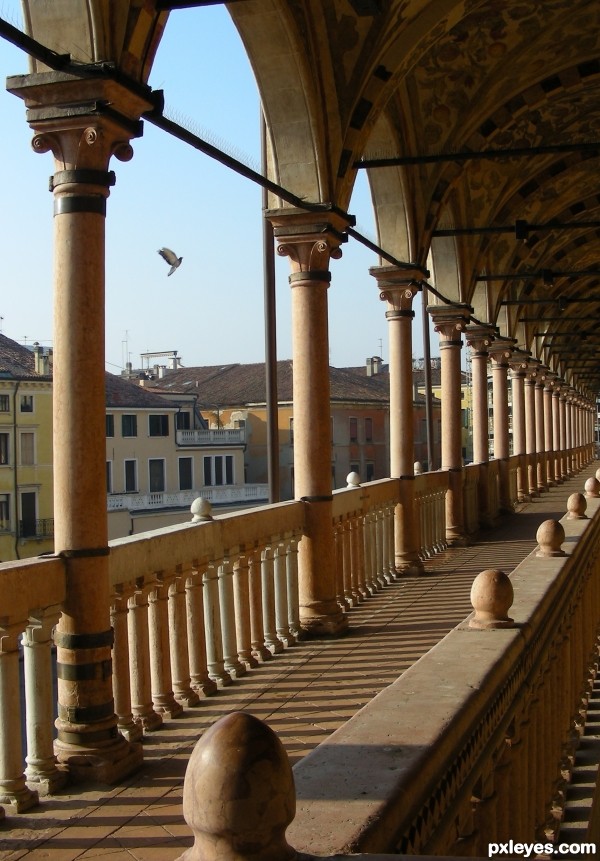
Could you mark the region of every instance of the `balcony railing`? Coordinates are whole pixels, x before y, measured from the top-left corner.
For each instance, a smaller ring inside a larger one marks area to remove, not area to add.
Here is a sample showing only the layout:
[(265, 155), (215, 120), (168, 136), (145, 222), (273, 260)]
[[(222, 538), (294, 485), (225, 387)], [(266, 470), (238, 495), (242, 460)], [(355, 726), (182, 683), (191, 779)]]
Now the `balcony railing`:
[(214, 447), (225, 446), (237, 446), (245, 444), (245, 428), (237, 428), (231, 429), (228, 428), (224, 429), (216, 429), (176, 430), (176, 441), (179, 446), (210, 446)]
[[(214, 689), (253, 669), (266, 652), (275, 653), (296, 640), (298, 632), (298, 546), (306, 532), (307, 502), (297, 501), (259, 507), (110, 542), (111, 623), (114, 631), (113, 662), (113, 693), (119, 731), (132, 741), (162, 725), (163, 715), (175, 715)], [(3, 596), (0, 628), (0, 803), (11, 803), (17, 812), (38, 804), (38, 793), (54, 792), (69, 776), (56, 766), (52, 744), (55, 709), (52, 683), (52, 635), (66, 597), (66, 561), (61, 556), (0, 564), (0, 590)], [(368, 598), (397, 576), (394, 567), (394, 512), (402, 499), (404, 482), (414, 481), (421, 557), (444, 548), (444, 504), (448, 474), (442, 471), (406, 479), (389, 479), (334, 492), (332, 525), (338, 602), (343, 608)], [(513, 659), (516, 673), (535, 665), (541, 673), (554, 673), (566, 635), (556, 608), (573, 595), (570, 630), (585, 631), (587, 642), (567, 656), (576, 669), (592, 647), (600, 570), (596, 562), (599, 526), (594, 519), (570, 527), (574, 542), (585, 537), (572, 562), (552, 559), (552, 580), (543, 572), (521, 578), (524, 584), (540, 583), (534, 597), (542, 609), (525, 608), (527, 625), (545, 635), (557, 624), (558, 640), (548, 641), (551, 653), (523, 652), (542, 640), (516, 630), (477, 640), (477, 647), (507, 640), (506, 652), (489, 652), (490, 674), (484, 679), (486, 694), (493, 698), (490, 686), (509, 684)], [(478, 728), (453, 715), (454, 700), (442, 727), (456, 726), (456, 735), (448, 736), (448, 749), (454, 757), (456, 738), (469, 749), (470, 734), (485, 740), (493, 760), (504, 743), (496, 733), (506, 722), (491, 722), (481, 737)], [(426, 795), (449, 766), (443, 757), (423, 764), (431, 778), (418, 783), (417, 803), (451, 811), (442, 821), (453, 821), (453, 804), (462, 817), (463, 795), (452, 792), (433, 801)], [(507, 698), (501, 708), (521, 732), (529, 719), (516, 698)], [(462, 660), (476, 633), (462, 634), (456, 665), (466, 672), (474, 662)], [(24, 656), (24, 705), (13, 695), (19, 686), (21, 639)], [(561, 723), (567, 708), (554, 699), (547, 707)], [(583, 450), (565, 454), (564, 462), (574, 467), (585, 459)], [(491, 465), (480, 473), (496, 484), (498, 467)], [(547, 740), (522, 748), (542, 755)], [(26, 726), (26, 760), (22, 758), (21, 726)], [(446, 786), (458, 787), (460, 781), (451, 773)], [(470, 696), (477, 696), (477, 687), (465, 681)], [(557, 697), (564, 694), (564, 686), (556, 684)], [(527, 762), (522, 761), (519, 774), (527, 773)], [(432, 735), (422, 753), (427, 758)], [(440, 674), (432, 670), (428, 684)], [(425, 708), (428, 719), (436, 710)], [(554, 745), (559, 729), (552, 729)], [(471, 494), (476, 500), (478, 483)]]
[(33, 538), (37, 539), (44, 538), (52, 538), (54, 535), (54, 518), (45, 518), (43, 519), (37, 519), (33, 521), (25, 520), (19, 521), (19, 536), (22, 538)]
[(194, 499), (201, 497), (208, 500), (212, 505), (255, 503), (268, 500), (268, 487), (265, 483), (251, 485), (224, 485), (204, 487), (196, 491), (183, 491), (171, 493), (163, 492), (156, 492), (148, 494), (112, 494), (107, 497), (107, 511), (123, 510), (136, 511), (166, 508), (189, 508)]

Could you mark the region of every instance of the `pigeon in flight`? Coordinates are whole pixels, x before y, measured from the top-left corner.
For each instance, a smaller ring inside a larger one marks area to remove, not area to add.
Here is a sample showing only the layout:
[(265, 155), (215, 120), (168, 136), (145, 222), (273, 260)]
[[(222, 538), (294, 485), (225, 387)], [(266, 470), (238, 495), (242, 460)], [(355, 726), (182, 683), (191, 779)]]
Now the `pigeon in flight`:
[(158, 253), (171, 267), (168, 273), (168, 276), (172, 275), (175, 270), (179, 267), (182, 261), (183, 257), (177, 257), (175, 253), (168, 248), (164, 247), (160, 249), (159, 248)]

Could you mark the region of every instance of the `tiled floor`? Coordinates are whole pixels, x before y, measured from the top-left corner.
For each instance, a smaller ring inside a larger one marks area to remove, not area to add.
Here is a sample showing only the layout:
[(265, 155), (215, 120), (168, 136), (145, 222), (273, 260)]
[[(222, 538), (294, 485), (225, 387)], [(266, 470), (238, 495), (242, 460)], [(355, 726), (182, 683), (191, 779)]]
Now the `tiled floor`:
[(413, 663), (470, 612), (469, 593), (474, 576), (487, 567), (499, 567), (508, 572), (535, 547), (535, 530), (544, 519), (563, 517), (568, 495), (583, 488), (584, 480), (595, 473), (596, 463), (574, 478), (525, 505), (470, 547), (445, 552), (426, 562), (425, 576), (401, 579), (350, 611), (350, 631), (344, 639), (303, 643), (290, 648), (164, 726), (144, 740), (145, 758), (144, 768), (127, 783), (114, 788), (90, 787), (76, 794), (65, 793), (43, 800), (38, 809), (16, 816), (6, 807), (7, 818), (0, 828), (0, 859), (10, 861), (26, 858), (30, 861), (73, 861), (81, 859), (109, 859), (115, 861), (173, 861), (192, 843), (191, 834), (182, 817), (181, 794), (186, 764), (196, 740), (209, 725), (226, 712), (243, 709), (263, 719), (277, 732), (294, 763)]

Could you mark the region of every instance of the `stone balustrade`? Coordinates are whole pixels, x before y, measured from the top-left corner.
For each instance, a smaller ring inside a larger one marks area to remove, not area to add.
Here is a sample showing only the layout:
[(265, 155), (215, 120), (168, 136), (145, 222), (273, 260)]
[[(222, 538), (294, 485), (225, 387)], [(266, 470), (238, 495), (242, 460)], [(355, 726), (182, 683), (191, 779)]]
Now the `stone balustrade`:
[(448, 488), (448, 473), (444, 471), (440, 471), (415, 476), (415, 500), (420, 528), (420, 559), (426, 559), (445, 549), (447, 545), (446, 538), (445, 495)]
[[(113, 695), (119, 730), (131, 742), (161, 726), (165, 717), (173, 717), (296, 641), (298, 634), (298, 546), (305, 532), (305, 504), (294, 501), (211, 517), (200, 509), (194, 521), (110, 542), (111, 623), (114, 632), (113, 661)], [(65, 597), (65, 565), (60, 557), (0, 563), (0, 586), (3, 598), (0, 614), (0, 804), (10, 804), (16, 813), (37, 803), (38, 797), (62, 787), (69, 774), (56, 766), (52, 743), (56, 705), (53, 684), (53, 634)], [(403, 479), (387, 479), (336, 491), (333, 497), (333, 523), (338, 602), (345, 609), (368, 598), (397, 576), (394, 566), (394, 512), (402, 498)], [(414, 487), (419, 554), (423, 559), (445, 548), (444, 499), (448, 484), (447, 472), (441, 471), (411, 477)], [(570, 520), (568, 529), (593, 528), (589, 507), (590, 519)], [(19, 686), (24, 692), (24, 709), (14, 694)], [(497, 480), (493, 468), (487, 472), (493, 482)], [(552, 564), (569, 565), (569, 557)]]
[(279, 739), (267, 725), (249, 713), (234, 712), (220, 719), (198, 741), (188, 765), (184, 787), (184, 816), (193, 833), (194, 843), (177, 861), (253, 861), (277, 858), (384, 856), (489, 857), (489, 844), (543, 844), (535, 853), (548, 852), (558, 843), (565, 784), (584, 725), (587, 703), (599, 662), (600, 570), (597, 548), (600, 537), (600, 498), (588, 501), (589, 515), (545, 521), (537, 531), (538, 546), (509, 577), (500, 570), (485, 570), (475, 578), (471, 594), (474, 613), (292, 769)]

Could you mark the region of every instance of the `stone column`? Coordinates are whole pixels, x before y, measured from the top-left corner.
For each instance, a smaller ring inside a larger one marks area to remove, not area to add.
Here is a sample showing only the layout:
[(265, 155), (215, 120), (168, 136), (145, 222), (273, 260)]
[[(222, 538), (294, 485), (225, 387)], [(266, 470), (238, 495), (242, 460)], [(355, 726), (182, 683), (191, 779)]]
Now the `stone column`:
[(93, 77), (80, 78), (64, 73), (51, 72), (9, 78), (8, 90), (26, 101), (28, 123), (35, 133), (32, 146), (38, 153), (53, 152), (56, 171), (50, 182), (54, 197), (55, 260), (54, 273), (54, 499), (55, 553), (64, 557), (67, 575), (67, 598), (55, 637), (58, 663), (58, 713), (55, 752), (76, 778), (117, 782), (141, 764), (143, 751), (138, 743), (129, 743), (118, 733), (112, 693), (110, 608), (105, 467), (104, 312), (105, 212), (109, 189), (116, 179), (108, 169), (112, 154), (125, 161), (133, 156), (129, 140), (141, 134), (139, 118), (152, 104), (113, 81)]
[(512, 512), (513, 508), (510, 496), (509, 475), (510, 442), (509, 435), (508, 388), (508, 379), (509, 361), (511, 357), (514, 341), (502, 338), (498, 338), (490, 344), (489, 351), (492, 363), (492, 378), (494, 458), (499, 463), (499, 500), (501, 511), (506, 512)]
[(547, 491), (547, 476), (545, 446), (545, 422), (544, 399), (544, 391), (546, 378), (545, 371), (540, 369), (535, 380), (535, 422), (536, 444), (537, 468), (536, 476), (537, 488), (539, 493)]
[(527, 361), (522, 357), (515, 357), (510, 363), (511, 371), (513, 434), (513, 454), (518, 456), (517, 485), (517, 494), (519, 503), (529, 499), (527, 476), (527, 470), (525, 461), (526, 455), (526, 434), (524, 384), (527, 367)]
[(525, 448), (527, 463), (527, 490), (529, 497), (535, 497), (539, 495), (537, 487), (536, 428), (536, 418), (535, 387), (537, 375), (537, 370), (530, 364), (524, 379), (525, 411)]
[(566, 463), (567, 477), (574, 477), (573, 462), (573, 455), (572, 451), (574, 446), (572, 417), (573, 405), (573, 393), (570, 388), (565, 398), (565, 439)]
[(554, 425), (552, 411), (552, 393), (554, 386), (554, 374), (549, 371), (546, 374), (546, 381), (544, 387), (544, 448), (546, 459), (546, 480), (548, 487), (553, 487), (556, 483), (555, 475), (554, 450)]
[(567, 478), (569, 474), (568, 468), (567, 455), (567, 387), (561, 388), (559, 403), (560, 404), (559, 415), (559, 444), (561, 467), (561, 473), (563, 480)]
[(341, 257), (340, 247), (348, 221), (347, 216), (332, 206), (325, 205), (318, 211), (281, 209), (266, 212), (273, 226), (279, 255), (290, 257), (291, 266), (293, 358), (294, 450), (295, 496), (306, 504), (306, 531), (299, 548), (300, 625), (306, 633), (318, 636), (339, 634), (347, 629), (348, 620), (336, 600), (335, 552), (332, 519), (332, 498), (331, 461), (332, 456), (327, 292), (330, 280), (329, 261)]
[(449, 546), (464, 546), (467, 542), (464, 526), (461, 420), (461, 366), (460, 361), (462, 342), (460, 334), (465, 328), (469, 319), (470, 307), (465, 305), (453, 306), (430, 306), (426, 309), (433, 319), (435, 329), (440, 335), (441, 377), (442, 452), (441, 468), (449, 472), (449, 485), (446, 497), (446, 538)]
[(419, 522), (414, 502), (414, 424), (413, 399), (412, 342), (413, 298), (420, 289), (417, 280), (422, 277), (422, 273), (392, 266), (371, 267), (370, 273), (375, 277), (382, 301), (387, 303), (386, 318), (388, 322), (389, 348), (390, 426), (390, 477), (401, 479), (401, 499), (394, 511), (394, 562), (396, 571), (407, 573), (421, 573), (424, 567), (418, 557), (420, 547)]
[(488, 385), (487, 376), (489, 349), (493, 336), (493, 328), (480, 325), (469, 325), (466, 330), (466, 342), (471, 349), (472, 389), (472, 406), (473, 462), (479, 465), (478, 496), (481, 526), (488, 527), (493, 526), (493, 515), (490, 509), (488, 481), (489, 444)]
[(556, 483), (560, 483), (563, 481), (562, 462), (560, 451), (560, 400), (561, 384), (559, 380), (554, 383), (552, 394), (552, 416), (553, 438), (553, 448), (554, 478)]

